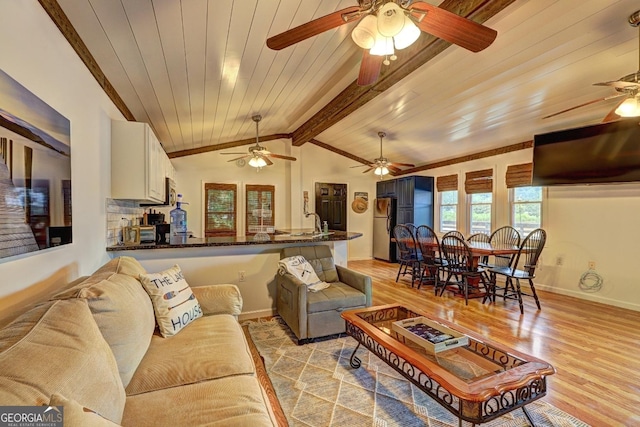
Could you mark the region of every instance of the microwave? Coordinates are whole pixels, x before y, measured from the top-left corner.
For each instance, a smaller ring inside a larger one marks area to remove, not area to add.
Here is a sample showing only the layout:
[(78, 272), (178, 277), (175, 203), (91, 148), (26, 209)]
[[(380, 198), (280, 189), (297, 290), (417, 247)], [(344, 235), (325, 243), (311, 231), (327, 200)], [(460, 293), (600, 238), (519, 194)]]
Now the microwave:
[(164, 202), (160, 203), (141, 203), (140, 206), (175, 206), (177, 200), (176, 185), (175, 181), (167, 176), (165, 179), (165, 198)]

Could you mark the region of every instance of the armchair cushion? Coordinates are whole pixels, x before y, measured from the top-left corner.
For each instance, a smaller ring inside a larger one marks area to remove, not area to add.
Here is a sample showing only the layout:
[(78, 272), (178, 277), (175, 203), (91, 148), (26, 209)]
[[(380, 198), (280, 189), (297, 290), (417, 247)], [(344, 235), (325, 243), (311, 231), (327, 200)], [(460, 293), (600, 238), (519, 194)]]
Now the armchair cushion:
[(366, 298), (365, 294), (354, 288), (342, 282), (333, 282), (330, 287), (320, 291), (307, 294), (307, 312), (312, 313), (331, 310), (341, 311), (345, 309), (359, 307), (364, 307), (366, 303)]

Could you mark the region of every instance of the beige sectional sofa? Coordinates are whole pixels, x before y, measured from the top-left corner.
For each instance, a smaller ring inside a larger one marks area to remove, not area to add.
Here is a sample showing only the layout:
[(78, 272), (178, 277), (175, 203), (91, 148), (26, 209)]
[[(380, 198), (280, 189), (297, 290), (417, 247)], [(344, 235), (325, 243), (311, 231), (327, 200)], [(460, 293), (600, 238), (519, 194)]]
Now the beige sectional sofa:
[(0, 405), (48, 405), (55, 394), (55, 404), (64, 404), (66, 425), (70, 419), (81, 420), (79, 425), (166, 426), (278, 426), (279, 405), (271, 399), (257, 374), (257, 364), (251, 348), (237, 320), (242, 308), (242, 299), (235, 285), (216, 285), (192, 288), (204, 314), (174, 336), (164, 339), (156, 330), (153, 305), (137, 277), (146, 271), (134, 258), (120, 257), (110, 261), (81, 283), (32, 308), (0, 331)]

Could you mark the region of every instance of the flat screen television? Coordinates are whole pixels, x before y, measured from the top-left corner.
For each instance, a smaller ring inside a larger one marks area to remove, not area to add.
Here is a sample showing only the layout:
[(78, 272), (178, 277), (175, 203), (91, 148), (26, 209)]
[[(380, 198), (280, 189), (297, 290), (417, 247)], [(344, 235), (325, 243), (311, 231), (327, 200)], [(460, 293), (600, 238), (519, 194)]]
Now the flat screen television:
[(640, 119), (634, 118), (607, 123), (547, 133), (534, 136), (533, 165), (532, 184), (538, 186), (613, 183), (640, 181)]

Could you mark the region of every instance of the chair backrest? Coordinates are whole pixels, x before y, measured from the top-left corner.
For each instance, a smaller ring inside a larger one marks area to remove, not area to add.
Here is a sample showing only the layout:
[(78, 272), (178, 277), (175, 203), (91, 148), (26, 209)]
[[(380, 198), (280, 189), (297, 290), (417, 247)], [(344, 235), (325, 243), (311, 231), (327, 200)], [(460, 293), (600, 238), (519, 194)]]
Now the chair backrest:
[(415, 241), (414, 234), (410, 228), (404, 224), (399, 224), (394, 227), (393, 231), (397, 246), (398, 250), (398, 257), (405, 260), (413, 258), (417, 256), (417, 246)]
[(413, 223), (405, 223), (402, 225), (404, 225), (410, 230), (414, 237), (415, 239), (417, 228)]
[(293, 256), (303, 256), (313, 267), (320, 280), (324, 281), (328, 283), (339, 281), (337, 271), (331, 251), (330, 247), (326, 245), (316, 245), (314, 246), (304, 246), (283, 248), (280, 255), (281, 259)]
[(465, 240), (464, 235), (459, 231), (455, 230), (447, 232), (443, 235), (443, 239), (446, 237), (451, 236), (455, 236), (463, 240)]
[(471, 271), (472, 267), (472, 253), (466, 241), (455, 235), (446, 235), (442, 238), (441, 245), (441, 251), (447, 262), (447, 268), (462, 273)]
[[(514, 227), (506, 225), (497, 229), (491, 234), (489, 242), (493, 245), (511, 245), (516, 246), (520, 245), (521, 237), (518, 231)], [(513, 256), (509, 255), (495, 255), (494, 265), (500, 267), (510, 267)]]
[(525, 237), (520, 246), (519, 252), (516, 256), (513, 266), (514, 269), (519, 267), (517, 266), (522, 263), (522, 269), (528, 273), (531, 278), (535, 277), (535, 270), (540, 256), (546, 242), (546, 230), (539, 228), (534, 230)]
[(423, 260), (428, 264), (434, 264), (436, 252), (439, 252), (440, 248), (440, 244), (437, 235), (433, 229), (426, 225), (422, 225), (416, 228), (416, 240), (422, 254)]
[(471, 242), (490, 243), (490, 236), (484, 233), (475, 233), (467, 238), (467, 242)]

